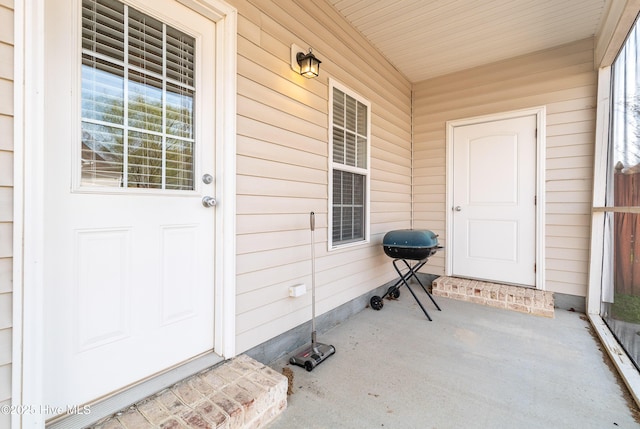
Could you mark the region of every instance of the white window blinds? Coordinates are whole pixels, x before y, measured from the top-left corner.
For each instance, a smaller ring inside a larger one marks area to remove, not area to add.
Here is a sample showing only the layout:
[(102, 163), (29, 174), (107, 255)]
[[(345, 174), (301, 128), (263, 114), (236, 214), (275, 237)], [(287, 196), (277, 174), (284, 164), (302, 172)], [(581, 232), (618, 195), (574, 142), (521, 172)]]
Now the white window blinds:
[(91, 186), (180, 190), (193, 190), (194, 156), (195, 39), (190, 36), (115, 0), (82, 0), (82, 186)]

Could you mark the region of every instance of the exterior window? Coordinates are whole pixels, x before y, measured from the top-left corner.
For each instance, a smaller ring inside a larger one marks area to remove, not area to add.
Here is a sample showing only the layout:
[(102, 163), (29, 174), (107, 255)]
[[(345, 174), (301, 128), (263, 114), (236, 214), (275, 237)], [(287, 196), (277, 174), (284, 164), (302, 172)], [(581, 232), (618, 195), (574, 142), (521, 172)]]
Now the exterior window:
[(195, 39), (159, 21), (115, 0), (82, 0), (82, 142), (81, 186), (93, 187), (149, 188), (180, 190), (192, 190), (194, 165), (194, 65)]
[(370, 103), (337, 83), (330, 81), (330, 127), (331, 131), (330, 178), (330, 197), (331, 215), (330, 220), (331, 246), (334, 247), (348, 243), (363, 242), (368, 239), (368, 208), (370, 124)]
[(611, 129), (608, 147), (606, 207), (598, 208), (605, 212), (605, 255), (602, 291), (602, 317), (620, 342), (636, 366), (640, 368), (640, 344), (635, 339), (640, 328), (640, 194), (638, 190), (640, 186), (640, 76), (637, 71), (640, 64), (640, 32), (636, 23), (612, 67), (611, 104)]

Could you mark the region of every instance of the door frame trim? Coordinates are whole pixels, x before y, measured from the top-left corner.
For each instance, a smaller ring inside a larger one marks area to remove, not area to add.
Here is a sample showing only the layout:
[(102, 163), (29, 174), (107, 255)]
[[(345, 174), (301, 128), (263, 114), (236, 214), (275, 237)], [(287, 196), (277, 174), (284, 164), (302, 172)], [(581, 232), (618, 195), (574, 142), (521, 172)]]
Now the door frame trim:
[[(546, 136), (546, 106), (539, 106), (526, 109), (516, 110), (485, 115), (448, 121), (446, 123), (446, 196), (445, 201), (446, 239), (449, 243), (453, 243), (453, 204), (454, 174), (453, 155), (454, 133), (455, 128), (462, 126), (535, 115), (537, 124), (536, 153), (536, 193), (537, 197), (536, 212), (536, 240), (535, 244), (536, 266), (535, 289), (545, 290), (545, 201), (545, 178)], [(445, 272), (447, 276), (451, 276), (453, 272), (453, 252), (445, 251)]]
[[(44, 21), (46, 0), (16, 1), (14, 12), (15, 35), (14, 52), (14, 180), (13, 273), (12, 403), (18, 405), (43, 404), (44, 320), (43, 228), (45, 215), (43, 188), (46, 179), (42, 173), (45, 160), (41, 157), (46, 139), (44, 128), (46, 114), (44, 110), (45, 58), (45, 40)], [(216, 22), (216, 95), (216, 194), (219, 200), (215, 234), (215, 267), (214, 350), (225, 358), (233, 358), (236, 353), (235, 323), (236, 289), (235, 237), (236, 233), (236, 162), (237, 20), (237, 9), (220, 0), (175, 0)], [(37, 413), (13, 413), (11, 422), (12, 428), (29, 427), (44, 427), (44, 415)]]

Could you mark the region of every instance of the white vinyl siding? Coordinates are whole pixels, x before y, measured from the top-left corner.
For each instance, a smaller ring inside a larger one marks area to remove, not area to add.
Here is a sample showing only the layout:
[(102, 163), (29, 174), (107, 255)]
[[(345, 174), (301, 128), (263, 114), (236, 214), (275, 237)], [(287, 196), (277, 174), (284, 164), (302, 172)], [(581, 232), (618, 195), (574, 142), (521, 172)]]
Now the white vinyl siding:
[(369, 173), (369, 119), (370, 103), (335, 82), (329, 81), (330, 106), (329, 123), (330, 172), (329, 198), (330, 206), (329, 233), (330, 249), (341, 245), (366, 241), (368, 237)]
[[(14, 23), (13, 2), (0, 0), (0, 405), (10, 405), (12, 384), (11, 374), (12, 368), (12, 328), (13, 324), (12, 293), (13, 221), (13, 82), (14, 68), (13, 51), (14, 37), (13, 33)], [(11, 414), (0, 413), (0, 428), (10, 427)]]
[[(546, 105), (546, 183), (545, 238), (546, 290), (585, 297), (589, 264), (590, 208), (593, 171), (593, 156), (595, 133), (596, 75), (593, 64), (593, 39), (578, 42), (418, 83), (414, 95), (414, 227), (431, 229), (440, 235), (440, 241), (447, 249), (447, 238), (445, 234), (445, 121), (478, 116)], [(439, 252), (422, 271), (444, 275), (444, 252)]]
[[(288, 297), (288, 288), (298, 284), (311, 285), (311, 262), (309, 214), (313, 210), (316, 215), (315, 242), (317, 315), (322, 314), (397, 277), (380, 244), (383, 236), (389, 229), (409, 228), (411, 205), (411, 85), (331, 8), (314, 3), (286, 0), (275, 2), (231, 2), (238, 10), (237, 185), (237, 353), (242, 352), (309, 320), (311, 316), (310, 292), (298, 298)], [(370, 243), (328, 251), (329, 121), (329, 78), (333, 78), (370, 101)], [(305, 48), (311, 46), (315, 55), (322, 61), (319, 78), (306, 79), (290, 69), (290, 47), (292, 43)]]

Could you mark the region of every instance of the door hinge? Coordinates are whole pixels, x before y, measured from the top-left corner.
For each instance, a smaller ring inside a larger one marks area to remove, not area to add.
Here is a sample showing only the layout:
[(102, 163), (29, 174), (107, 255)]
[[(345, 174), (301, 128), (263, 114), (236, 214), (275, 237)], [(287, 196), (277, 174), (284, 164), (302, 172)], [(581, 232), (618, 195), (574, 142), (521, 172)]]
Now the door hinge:
[(537, 206), (537, 196), (538, 195), (534, 196), (534, 205)]
[(535, 137), (537, 140), (538, 136), (538, 130), (536, 127), (535, 132)]
[(537, 263), (534, 263), (534, 273), (537, 273)]

